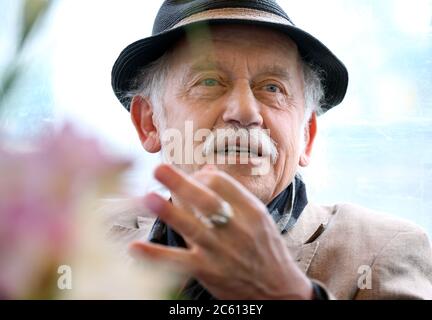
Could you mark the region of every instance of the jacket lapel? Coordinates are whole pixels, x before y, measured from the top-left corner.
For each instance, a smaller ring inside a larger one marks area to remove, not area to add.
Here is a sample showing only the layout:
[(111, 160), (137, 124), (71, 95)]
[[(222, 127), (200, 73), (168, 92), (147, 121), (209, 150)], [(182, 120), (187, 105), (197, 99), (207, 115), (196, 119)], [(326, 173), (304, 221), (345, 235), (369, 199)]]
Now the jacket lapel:
[(319, 242), (312, 242), (314, 243), (310, 243), (297, 246), (288, 246), (288, 247), (298, 266), (305, 274), (308, 270), (313, 258), (315, 255), (319, 245)]
[(145, 216), (138, 216), (137, 219), (137, 224), (139, 229), (145, 229), (146, 232), (149, 233), (153, 225), (157, 218)]
[(329, 209), (324, 207), (320, 207), (310, 204), (308, 204), (302, 213), (299, 219), (293, 228), (285, 234), (283, 235), (290, 251), (297, 264), (304, 273), (306, 274), (319, 247), (319, 241), (316, 241), (325, 230), (329, 222), (329, 219), (331, 215)]

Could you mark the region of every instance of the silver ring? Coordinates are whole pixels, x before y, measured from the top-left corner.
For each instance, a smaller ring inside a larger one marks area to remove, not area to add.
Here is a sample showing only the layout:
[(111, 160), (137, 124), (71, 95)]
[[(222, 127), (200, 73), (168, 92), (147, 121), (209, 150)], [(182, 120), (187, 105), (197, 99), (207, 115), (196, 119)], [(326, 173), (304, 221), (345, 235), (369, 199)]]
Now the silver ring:
[(209, 218), (208, 218), (212, 225), (219, 227), (226, 225), (233, 216), (233, 210), (231, 206), (226, 202), (222, 202), (221, 208), (215, 213), (209, 216)]

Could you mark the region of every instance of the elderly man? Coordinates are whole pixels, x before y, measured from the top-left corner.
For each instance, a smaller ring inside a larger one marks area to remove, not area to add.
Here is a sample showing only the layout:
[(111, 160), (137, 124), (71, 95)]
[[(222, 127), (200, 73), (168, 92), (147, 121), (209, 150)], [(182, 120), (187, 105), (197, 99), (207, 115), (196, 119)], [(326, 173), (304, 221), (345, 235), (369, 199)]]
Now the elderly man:
[(343, 64), (318, 40), (295, 26), (275, 1), (211, 1), (207, 0), (183, 1), (168, 0), (164, 2), (156, 18), (152, 36), (133, 43), (121, 53), (113, 68), (112, 85), (119, 100), (130, 111), (132, 120), (145, 150), (152, 153), (161, 151), (167, 163), (158, 167), (154, 176), (171, 192), (168, 200), (154, 193), (145, 196), (144, 205), (157, 216), (157, 220), (131, 215), (128, 221), (124, 214), (112, 231), (122, 232), (123, 240), (137, 240), (130, 245), (134, 253), (160, 261), (173, 263), (191, 276), (181, 291), (184, 296), (194, 299), (355, 299), (432, 298), (432, 253), (428, 238), (421, 229), (409, 223), (350, 204), (319, 206), (308, 203), (304, 184), (297, 173), (299, 168), (308, 166), (317, 129), (317, 116), (343, 101), (348, 82), (348, 74)]

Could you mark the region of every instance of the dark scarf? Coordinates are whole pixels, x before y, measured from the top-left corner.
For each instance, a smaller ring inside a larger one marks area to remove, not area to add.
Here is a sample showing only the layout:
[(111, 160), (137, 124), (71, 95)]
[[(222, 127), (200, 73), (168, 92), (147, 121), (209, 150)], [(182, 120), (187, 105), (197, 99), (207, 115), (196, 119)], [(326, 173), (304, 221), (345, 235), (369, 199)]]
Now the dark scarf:
[[(292, 183), (267, 205), (268, 210), (271, 215), (278, 226), (282, 234), (292, 228), (307, 204), (306, 188), (302, 180), (296, 176), (294, 183)], [(160, 244), (176, 247), (186, 247), (184, 239), (158, 218), (155, 222), (149, 235), (149, 241)], [(179, 295), (183, 298), (198, 300), (210, 300), (215, 299), (197, 280), (191, 279)], [(293, 197), (293, 184), (295, 187), (294, 200)]]

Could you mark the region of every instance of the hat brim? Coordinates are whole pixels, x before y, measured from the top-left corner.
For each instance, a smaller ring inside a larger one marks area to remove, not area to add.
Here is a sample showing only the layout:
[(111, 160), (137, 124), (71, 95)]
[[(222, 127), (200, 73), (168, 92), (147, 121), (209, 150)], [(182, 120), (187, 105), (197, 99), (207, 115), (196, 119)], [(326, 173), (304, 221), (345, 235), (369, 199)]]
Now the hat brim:
[(124, 96), (126, 92), (130, 91), (133, 79), (137, 76), (137, 72), (142, 68), (161, 57), (181, 36), (185, 35), (187, 29), (198, 27), (202, 25), (211, 25), (232, 24), (259, 25), (281, 31), (291, 38), (297, 45), (300, 54), (303, 60), (315, 66), (322, 71), (321, 77), (322, 77), (325, 99), (322, 103), (321, 107), (324, 112), (341, 103), (346, 93), (348, 85), (348, 71), (342, 62), (323, 44), (317, 39), (308, 33), (294, 26), (279, 23), (275, 23), (264, 21), (254, 21), (243, 19), (213, 19), (209, 20), (193, 22), (144, 39), (139, 40), (129, 45), (121, 52), (114, 65), (112, 71), (112, 87), (117, 97), (124, 107), (129, 111), (131, 98)]

